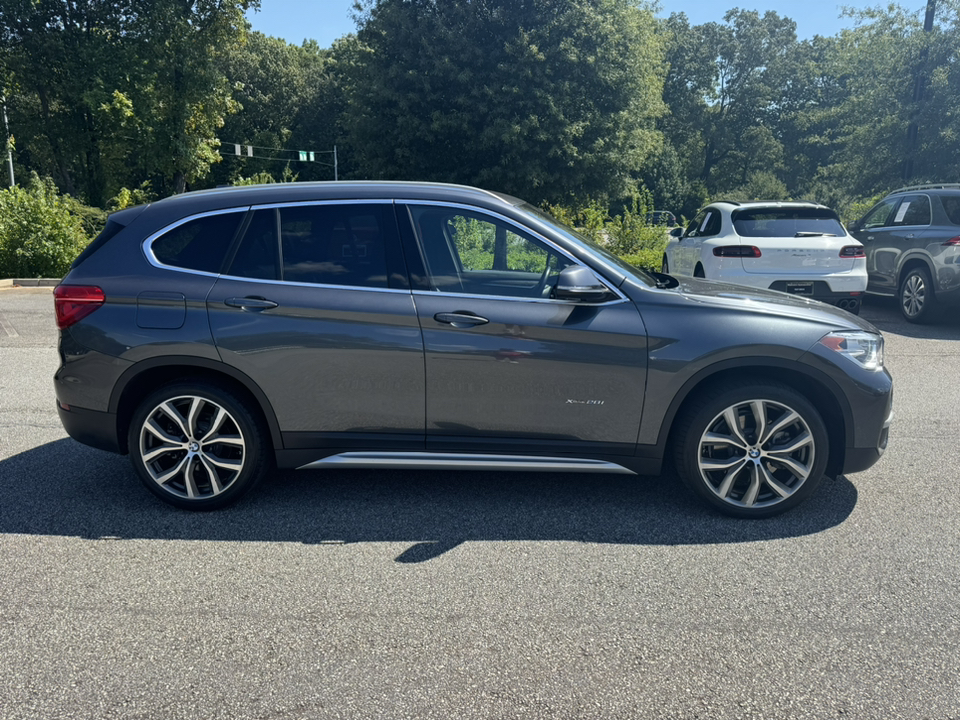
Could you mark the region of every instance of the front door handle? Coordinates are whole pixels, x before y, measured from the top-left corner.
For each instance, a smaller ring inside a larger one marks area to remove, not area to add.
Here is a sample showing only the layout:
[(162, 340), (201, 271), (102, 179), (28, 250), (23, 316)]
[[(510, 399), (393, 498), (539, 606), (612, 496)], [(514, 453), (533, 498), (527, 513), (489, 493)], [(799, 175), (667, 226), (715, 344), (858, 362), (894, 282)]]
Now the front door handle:
[(440, 323), (449, 324), (458, 328), (465, 328), (488, 323), (490, 320), (466, 311), (457, 311), (446, 313), (438, 313), (434, 315), (434, 319)]
[(227, 306), (240, 308), (247, 311), (261, 311), (278, 307), (278, 303), (266, 299), (261, 297), (246, 297), (240, 298), (235, 297), (225, 299), (224, 302)]

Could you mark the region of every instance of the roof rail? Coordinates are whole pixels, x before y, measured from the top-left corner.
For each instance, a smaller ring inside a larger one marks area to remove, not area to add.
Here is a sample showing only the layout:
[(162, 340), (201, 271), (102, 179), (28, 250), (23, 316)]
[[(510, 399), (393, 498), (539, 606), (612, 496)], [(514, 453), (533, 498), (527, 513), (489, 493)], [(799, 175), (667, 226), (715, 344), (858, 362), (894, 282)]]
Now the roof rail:
[(960, 189), (960, 183), (930, 183), (924, 184), (903, 187), (890, 192), (892, 194), (903, 192), (908, 192), (921, 190), (940, 189)]

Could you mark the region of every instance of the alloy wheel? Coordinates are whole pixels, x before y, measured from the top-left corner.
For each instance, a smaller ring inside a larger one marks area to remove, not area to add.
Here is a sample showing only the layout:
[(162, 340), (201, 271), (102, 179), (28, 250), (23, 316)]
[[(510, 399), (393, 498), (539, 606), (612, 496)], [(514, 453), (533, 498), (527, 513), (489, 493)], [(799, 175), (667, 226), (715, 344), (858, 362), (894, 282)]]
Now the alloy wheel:
[(247, 455), (246, 444), (240, 426), (232, 415), (221, 405), (207, 398), (193, 395), (183, 395), (163, 401), (148, 414), (140, 429), (139, 450), (143, 466), (156, 485), (172, 495), (185, 499), (194, 500), (218, 496), (232, 486), (242, 472)]
[(913, 273), (905, 279), (901, 293), (901, 302), (904, 314), (908, 317), (913, 318), (917, 317), (922, 313), (927, 296), (927, 287), (923, 276), (919, 273)]
[(751, 399), (731, 405), (714, 417), (700, 437), (698, 462), (700, 474), (708, 489), (723, 502), (740, 508), (761, 508), (775, 505), (792, 496), (810, 478), (816, 457), (816, 444), (810, 426), (800, 414), (785, 404), (766, 399)]

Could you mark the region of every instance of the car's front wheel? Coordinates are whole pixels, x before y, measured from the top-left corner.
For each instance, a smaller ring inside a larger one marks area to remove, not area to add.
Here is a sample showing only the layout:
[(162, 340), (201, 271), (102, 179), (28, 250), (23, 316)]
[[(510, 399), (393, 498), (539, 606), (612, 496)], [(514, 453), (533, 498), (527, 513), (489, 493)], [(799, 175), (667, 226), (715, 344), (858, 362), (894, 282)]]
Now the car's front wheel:
[(146, 487), (159, 498), (178, 507), (196, 510), (216, 509), (234, 502), (247, 492), (270, 471), (268, 435), (247, 403), (228, 390), (211, 383), (197, 381), (173, 383), (163, 386), (142, 401), (133, 416), (128, 435), (128, 445), (133, 467)]
[(923, 267), (914, 267), (907, 272), (901, 281), (898, 294), (899, 305), (903, 316), (907, 321), (915, 323), (923, 323), (933, 321), (938, 314), (938, 306), (929, 272)]
[(822, 480), (829, 452), (829, 441), (825, 424), (814, 406), (802, 396), (787, 386), (771, 382), (759, 384), (746, 383), (707, 392), (679, 418), (674, 449), (675, 465), (682, 479), (699, 497), (725, 514), (746, 518), (761, 518), (778, 514), (798, 505), (811, 495)]

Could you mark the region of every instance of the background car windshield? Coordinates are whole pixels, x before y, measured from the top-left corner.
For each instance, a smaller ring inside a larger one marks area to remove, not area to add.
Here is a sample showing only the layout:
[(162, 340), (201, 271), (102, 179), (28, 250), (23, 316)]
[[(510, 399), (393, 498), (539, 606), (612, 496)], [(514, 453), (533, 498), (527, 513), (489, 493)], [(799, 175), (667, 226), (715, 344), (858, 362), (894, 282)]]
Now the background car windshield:
[(742, 210), (734, 214), (733, 223), (737, 234), (743, 237), (781, 237), (790, 238), (807, 235), (841, 236), (845, 234), (845, 230), (836, 215), (831, 210), (812, 208), (759, 208)]

